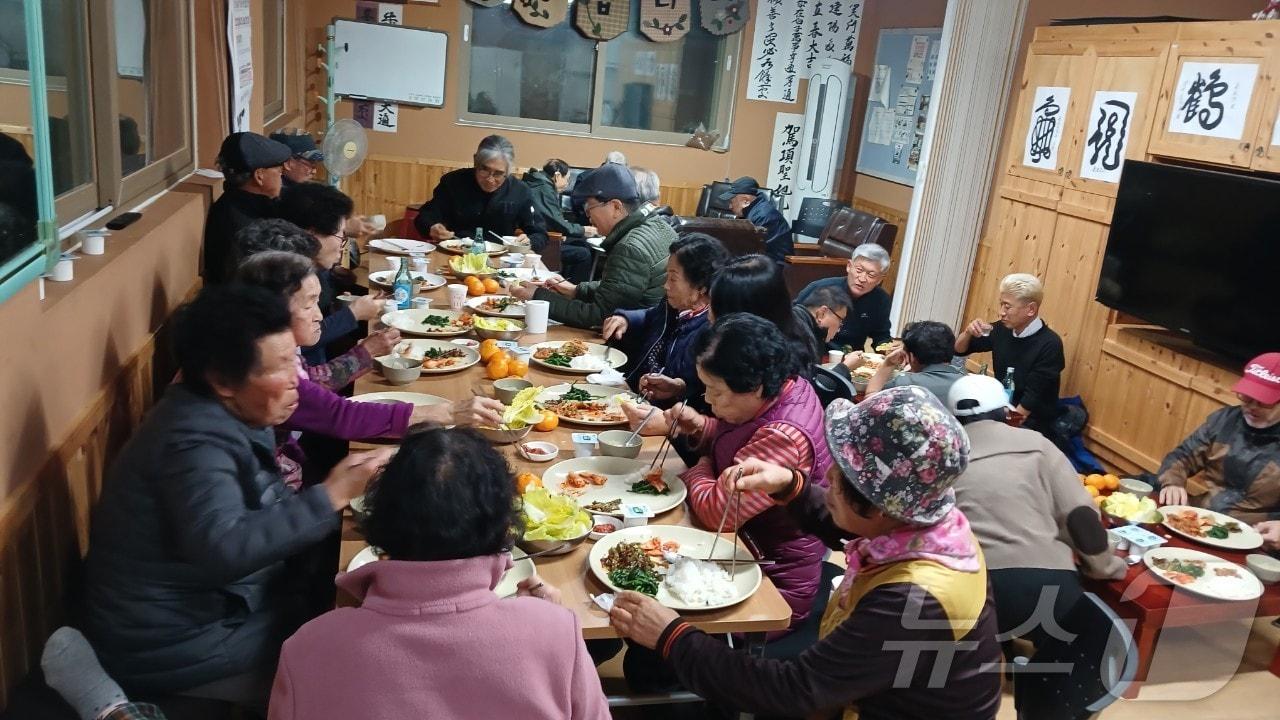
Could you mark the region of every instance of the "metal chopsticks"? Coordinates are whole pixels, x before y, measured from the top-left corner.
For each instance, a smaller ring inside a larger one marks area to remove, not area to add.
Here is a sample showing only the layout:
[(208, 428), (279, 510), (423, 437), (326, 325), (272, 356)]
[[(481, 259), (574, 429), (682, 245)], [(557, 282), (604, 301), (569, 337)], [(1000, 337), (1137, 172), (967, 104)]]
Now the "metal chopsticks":
[[(725, 503), (712, 545), (705, 560), (712, 561), (715, 550), (724, 528), (732, 506), (736, 519), (739, 515), (741, 504), (741, 491), (737, 490), (737, 485), (742, 475), (743, 471), (740, 466), (734, 478), (732, 496), (725, 499)], [(735, 541), (732, 548), (730, 571), (731, 576), (736, 572), (737, 550)]]

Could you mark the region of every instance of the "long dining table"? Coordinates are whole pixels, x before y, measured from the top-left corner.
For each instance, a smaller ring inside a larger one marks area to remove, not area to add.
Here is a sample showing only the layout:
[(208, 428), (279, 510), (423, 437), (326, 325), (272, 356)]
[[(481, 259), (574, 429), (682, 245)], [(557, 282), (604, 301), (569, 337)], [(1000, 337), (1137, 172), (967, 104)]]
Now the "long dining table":
[[(566, 554), (534, 558), (538, 576), (561, 591), (561, 604), (576, 613), (586, 640), (618, 637), (607, 616), (590, 597), (611, 591), (588, 568), (588, 556), (593, 543), (588, 539)], [(717, 634), (738, 633), (756, 635), (788, 627), (792, 611), (766, 575), (757, 590), (743, 602), (724, 609), (684, 613), (686, 619), (704, 631)], [(392, 385), (375, 371), (356, 380), (355, 395), (395, 391), (429, 394), (453, 401), (465, 400), (475, 393), (493, 397), (493, 381), (487, 377), (484, 362), (449, 374), (425, 374), (409, 385)], [(571, 437), (573, 432), (595, 432), (598, 428), (577, 427), (563, 423), (551, 432), (532, 431), (525, 441), (541, 440), (555, 444), (560, 453), (554, 462), (530, 462), (519, 455), (514, 444), (494, 446), (504, 455), (515, 473), (528, 472), (540, 475), (557, 462), (574, 457), (575, 452)], [(589, 342), (601, 342), (598, 332), (552, 324), (545, 334), (525, 334), (516, 341), (523, 347), (546, 341), (579, 339)], [(339, 570), (344, 571), (353, 557), (367, 545), (348, 511), (343, 523)], [(583, 380), (583, 375), (555, 372), (531, 362), (526, 378), (536, 386), (547, 386)], [(694, 526), (692, 514), (684, 505), (650, 519), (650, 524)], [(447, 260), (452, 256), (438, 250), (427, 255), (431, 273), (443, 275), (453, 283)], [(645, 437), (639, 460), (652, 461), (662, 445), (663, 437)], [(370, 263), (380, 270), (389, 256), (368, 252), (356, 276), (364, 281)], [(449, 309), (446, 288), (439, 288), (419, 294), (432, 300), (432, 309)], [(686, 469), (674, 451), (666, 459), (664, 468), (676, 472)], [(722, 536), (728, 543), (737, 541), (731, 532)], [(352, 599), (339, 597), (339, 604), (352, 604)], [(475, 339), (472, 334), (461, 336)]]

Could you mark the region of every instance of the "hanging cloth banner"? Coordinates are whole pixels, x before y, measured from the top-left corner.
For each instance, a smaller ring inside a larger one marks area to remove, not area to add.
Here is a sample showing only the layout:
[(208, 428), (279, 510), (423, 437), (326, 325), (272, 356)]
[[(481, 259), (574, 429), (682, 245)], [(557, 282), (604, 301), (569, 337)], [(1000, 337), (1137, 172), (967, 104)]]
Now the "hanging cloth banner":
[(639, 0), (641, 4), (640, 18), (641, 22), (640, 31), (649, 39), (656, 42), (669, 42), (679, 40), (687, 34), (692, 24), (691, 0)]
[(606, 41), (614, 38), (626, 31), (630, 16), (631, 0), (577, 0), (576, 5), (575, 25), (583, 35), (591, 39)]
[(504, 0), (469, 0), (474, 4), (484, 7), (495, 7), (503, 4)]
[(567, 0), (512, 0), (512, 8), (521, 20), (531, 25), (546, 28), (553, 27), (563, 22), (567, 18), (568, 6)]
[(701, 23), (704, 29), (715, 35), (727, 35), (735, 33), (742, 29), (750, 16), (750, 6), (748, 0), (700, 0), (701, 18)]

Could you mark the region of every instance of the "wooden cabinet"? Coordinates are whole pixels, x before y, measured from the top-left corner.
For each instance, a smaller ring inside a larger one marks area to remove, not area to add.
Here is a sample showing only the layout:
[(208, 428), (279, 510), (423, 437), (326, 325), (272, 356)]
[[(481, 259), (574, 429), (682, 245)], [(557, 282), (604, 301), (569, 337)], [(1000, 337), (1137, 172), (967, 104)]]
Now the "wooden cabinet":
[(1078, 141), (1088, 107), (1082, 89), (1087, 87), (1093, 72), (1094, 57), (1089, 42), (1035, 42), (1030, 45), (1015, 110), (1012, 131), (1006, 154), (1007, 174), (1057, 185), (1064, 183), (1068, 157), (1072, 156), (1071, 144)]
[(1264, 116), (1275, 116), (1273, 81), (1275, 63), (1280, 60), (1276, 30), (1280, 23), (1261, 22), (1257, 23), (1189, 23), (1180, 25), (1177, 38), (1171, 46), (1161, 88), (1153, 136), (1149, 148), (1151, 154), (1244, 168), (1251, 168)]
[(1252, 170), (1265, 172), (1280, 173), (1280, 51), (1266, 70), (1262, 78), (1266, 86), (1266, 96), (1263, 102), (1263, 112), (1256, 138), (1253, 156), (1250, 166)]

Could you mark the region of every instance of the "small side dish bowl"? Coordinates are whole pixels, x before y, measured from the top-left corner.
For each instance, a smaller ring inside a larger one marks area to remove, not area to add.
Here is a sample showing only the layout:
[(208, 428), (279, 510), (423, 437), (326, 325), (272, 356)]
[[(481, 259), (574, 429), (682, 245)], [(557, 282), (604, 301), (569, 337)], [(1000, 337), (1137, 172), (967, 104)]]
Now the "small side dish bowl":
[(610, 430), (598, 434), (599, 447), (601, 455), (631, 459), (636, 459), (639, 455), (643, 445), (643, 439), (638, 436), (628, 444), (624, 444), (633, 433), (629, 430)]
[[(592, 521), (593, 525), (588, 537), (592, 540), (599, 540), (611, 533), (621, 529), (622, 523), (620, 519), (605, 515), (592, 515)], [(607, 526), (612, 529), (605, 531), (602, 526)]]
[(406, 385), (420, 378), (422, 371), (422, 361), (396, 355), (377, 357), (376, 359), (383, 375), (388, 382), (394, 385)]
[(1249, 570), (1261, 581), (1265, 584), (1273, 584), (1280, 581), (1280, 560), (1265, 554), (1255, 553), (1246, 556), (1246, 564)]
[(534, 441), (530, 442), (524, 442), (517, 445), (517, 451), (521, 457), (532, 462), (548, 462), (558, 457), (559, 449), (556, 445), (550, 442), (540, 441)]

